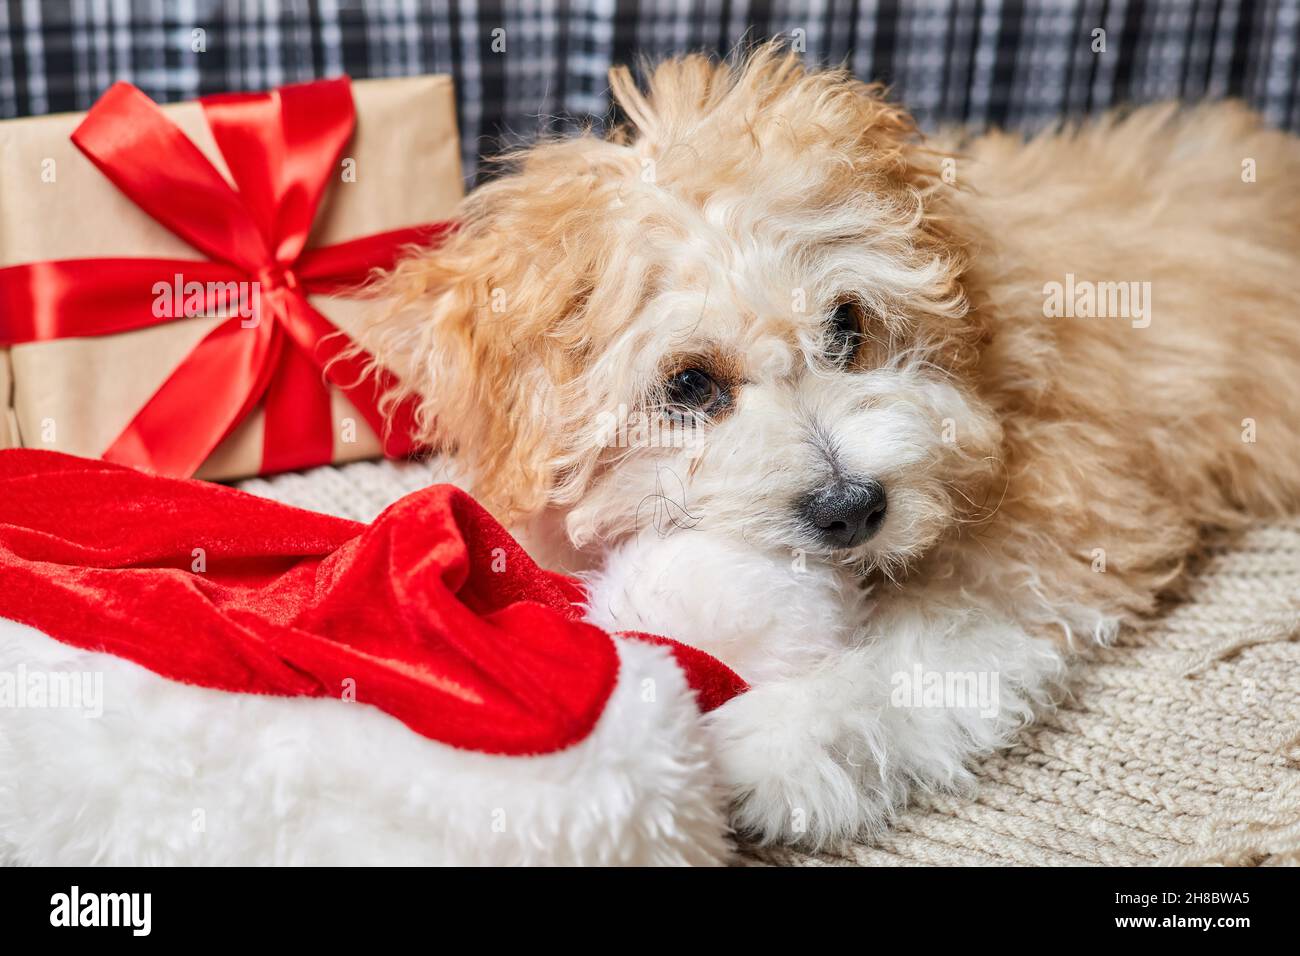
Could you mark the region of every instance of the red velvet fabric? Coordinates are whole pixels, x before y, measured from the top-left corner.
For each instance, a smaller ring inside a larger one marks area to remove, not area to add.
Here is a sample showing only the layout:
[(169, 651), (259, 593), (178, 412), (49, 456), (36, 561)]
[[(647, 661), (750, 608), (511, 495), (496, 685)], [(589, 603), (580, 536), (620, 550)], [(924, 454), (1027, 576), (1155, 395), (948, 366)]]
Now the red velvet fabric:
[[(157, 477), (109, 463), (36, 450), (0, 451), (0, 615), (33, 626), (63, 643), (122, 656), (171, 679), (229, 691), (327, 697), (347, 697), (379, 707), (427, 737), (463, 748), (502, 754), (537, 754), (561, 749), (585, 738), (598, 719), (618, 677), (619, 657), (608, 634), (580, 620), (575, 605), (584, 596), (576, 580), (539, 568), (506, 531), (466, 494), (448, 485), (427, 488), (395, 503), (369, 526), (288, 506), (205, 482)], [(706, 709), (745, 689), (737, 675), (703, 652), (668, 641)]]

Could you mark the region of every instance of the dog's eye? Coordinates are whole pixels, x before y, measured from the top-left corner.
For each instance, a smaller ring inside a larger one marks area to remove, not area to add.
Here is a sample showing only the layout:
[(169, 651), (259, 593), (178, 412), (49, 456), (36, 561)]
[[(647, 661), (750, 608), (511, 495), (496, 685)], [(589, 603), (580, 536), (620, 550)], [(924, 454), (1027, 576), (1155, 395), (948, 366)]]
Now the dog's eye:
[(667, 380), (664, 387), (664, 412), (671, 420), (680, 422), (694, 419), (695, 413), (710, 414), (725, 405), (726, 393), (711, 376), (698, 368), (688, 368), (676, 373)]
[(832, 361), (843, 367), (852, 362), (864, 339), (862, 324), (861, 306), (856, 300), (850, 299), (838, 303), (828, 322), (827, 330), (828, 344), (828, 354)]

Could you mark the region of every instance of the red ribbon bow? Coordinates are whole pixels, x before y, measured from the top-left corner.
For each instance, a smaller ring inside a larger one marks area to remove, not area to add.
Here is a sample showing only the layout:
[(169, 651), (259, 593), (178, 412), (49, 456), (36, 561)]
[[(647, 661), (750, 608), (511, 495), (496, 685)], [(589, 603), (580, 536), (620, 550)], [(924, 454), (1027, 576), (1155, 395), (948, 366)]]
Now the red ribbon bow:
[(452, 227), (447, 222), (396, 230), (322, 248), (304, 249), (318, 206), (356, 124), (349, 80), (345, 77), (261, 93), (211, 96), (199, 102), (238, 189), (234, 190), (191, 141), (137, 88), (121, 81), (106, 91), (72, 135), (73, 142), (110, 180), (148, 214), (212, 260), (204, 261), (145, 258), (107, 258), (37, 262), (0, 270), (0, 345), (131, 331), (171, 320), (154, 316), (155, 286), (180, 274), (186, 283), (250, 283), (257, 314), (225, 318), (197, 345), (104, 453), (105, 459), (175, 476), (190, 476), (261, 400), (266, 407), (262, 471), (279, 471), (329, 462), (333, 454), (333, 428), (327, 380), (340, 388), (385, 443), (385, 453), (396, 458), (412, 452), (413, 403), (400, 404), (384, 421), (377, 399), (396, 382), (387, 372), (369, 370), (367, 356), (346, 354), (347, 339), (308, 302), (307, 295), (334, 293), (365, 281), (375, 268), (391, 268), (405, 245), (434, 243)]

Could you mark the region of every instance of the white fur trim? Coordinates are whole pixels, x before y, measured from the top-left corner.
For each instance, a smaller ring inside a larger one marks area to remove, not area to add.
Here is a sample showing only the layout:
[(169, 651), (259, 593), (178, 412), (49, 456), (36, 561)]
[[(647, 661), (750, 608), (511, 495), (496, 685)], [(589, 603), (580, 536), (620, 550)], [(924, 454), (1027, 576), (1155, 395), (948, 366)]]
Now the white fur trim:
[(462, 751), (428, 740), (375, 708), (325, 699), (281, 698), (223, 692), (171, 682), (119, 657), (78, 650), (14, 622), (0, 620), (0, 671), (69, 671), (102, 675), (102, 717), (67, 708), (0, 708), (0, 847), (9, 862), (29, 864), (717, 864), (730, 855), (725, 814), (693, 695), (667, 649), (619, 639), (620, 679), (604, 714), (588, 739), (562, 752), (534, 757), (505, 757)]

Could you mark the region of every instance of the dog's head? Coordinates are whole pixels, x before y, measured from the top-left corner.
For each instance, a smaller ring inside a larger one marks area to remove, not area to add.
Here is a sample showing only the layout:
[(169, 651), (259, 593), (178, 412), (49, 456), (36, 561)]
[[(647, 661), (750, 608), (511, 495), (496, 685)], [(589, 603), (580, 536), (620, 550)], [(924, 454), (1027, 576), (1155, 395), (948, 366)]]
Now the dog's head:
[(514, 170), (475, 191), (463, 205), (462, 228), (443, 248), (400, 265), (389, 286), (404, 304), (364, 334), (363, 344), (420, 396), (426, 436), (469, 462), (481, 500), (508, 521), (551, 507), (563, 509), (569, 536), (578, 544), (617, 538), (654, 523), (667, 532), (699, 525), (739, 536), (758, 547), (784, 548), (891, 569), (920, 553), (947, 527), (979, 508), (999, 429), (970, 386), (981, 335), (961, 283), (964, 258), (943, 222), (938, 158), (917, 144), (910, 119), (869, 87), (840, 72), (806, 72), (796, 58), (769, 46), (736, 68), (693, 55), (657, 66), (643, 93), (624, 69), (611, 73), (614, 94), (631, 123), (604, 140), (589, 136), (538, 145), (515, 157)]

